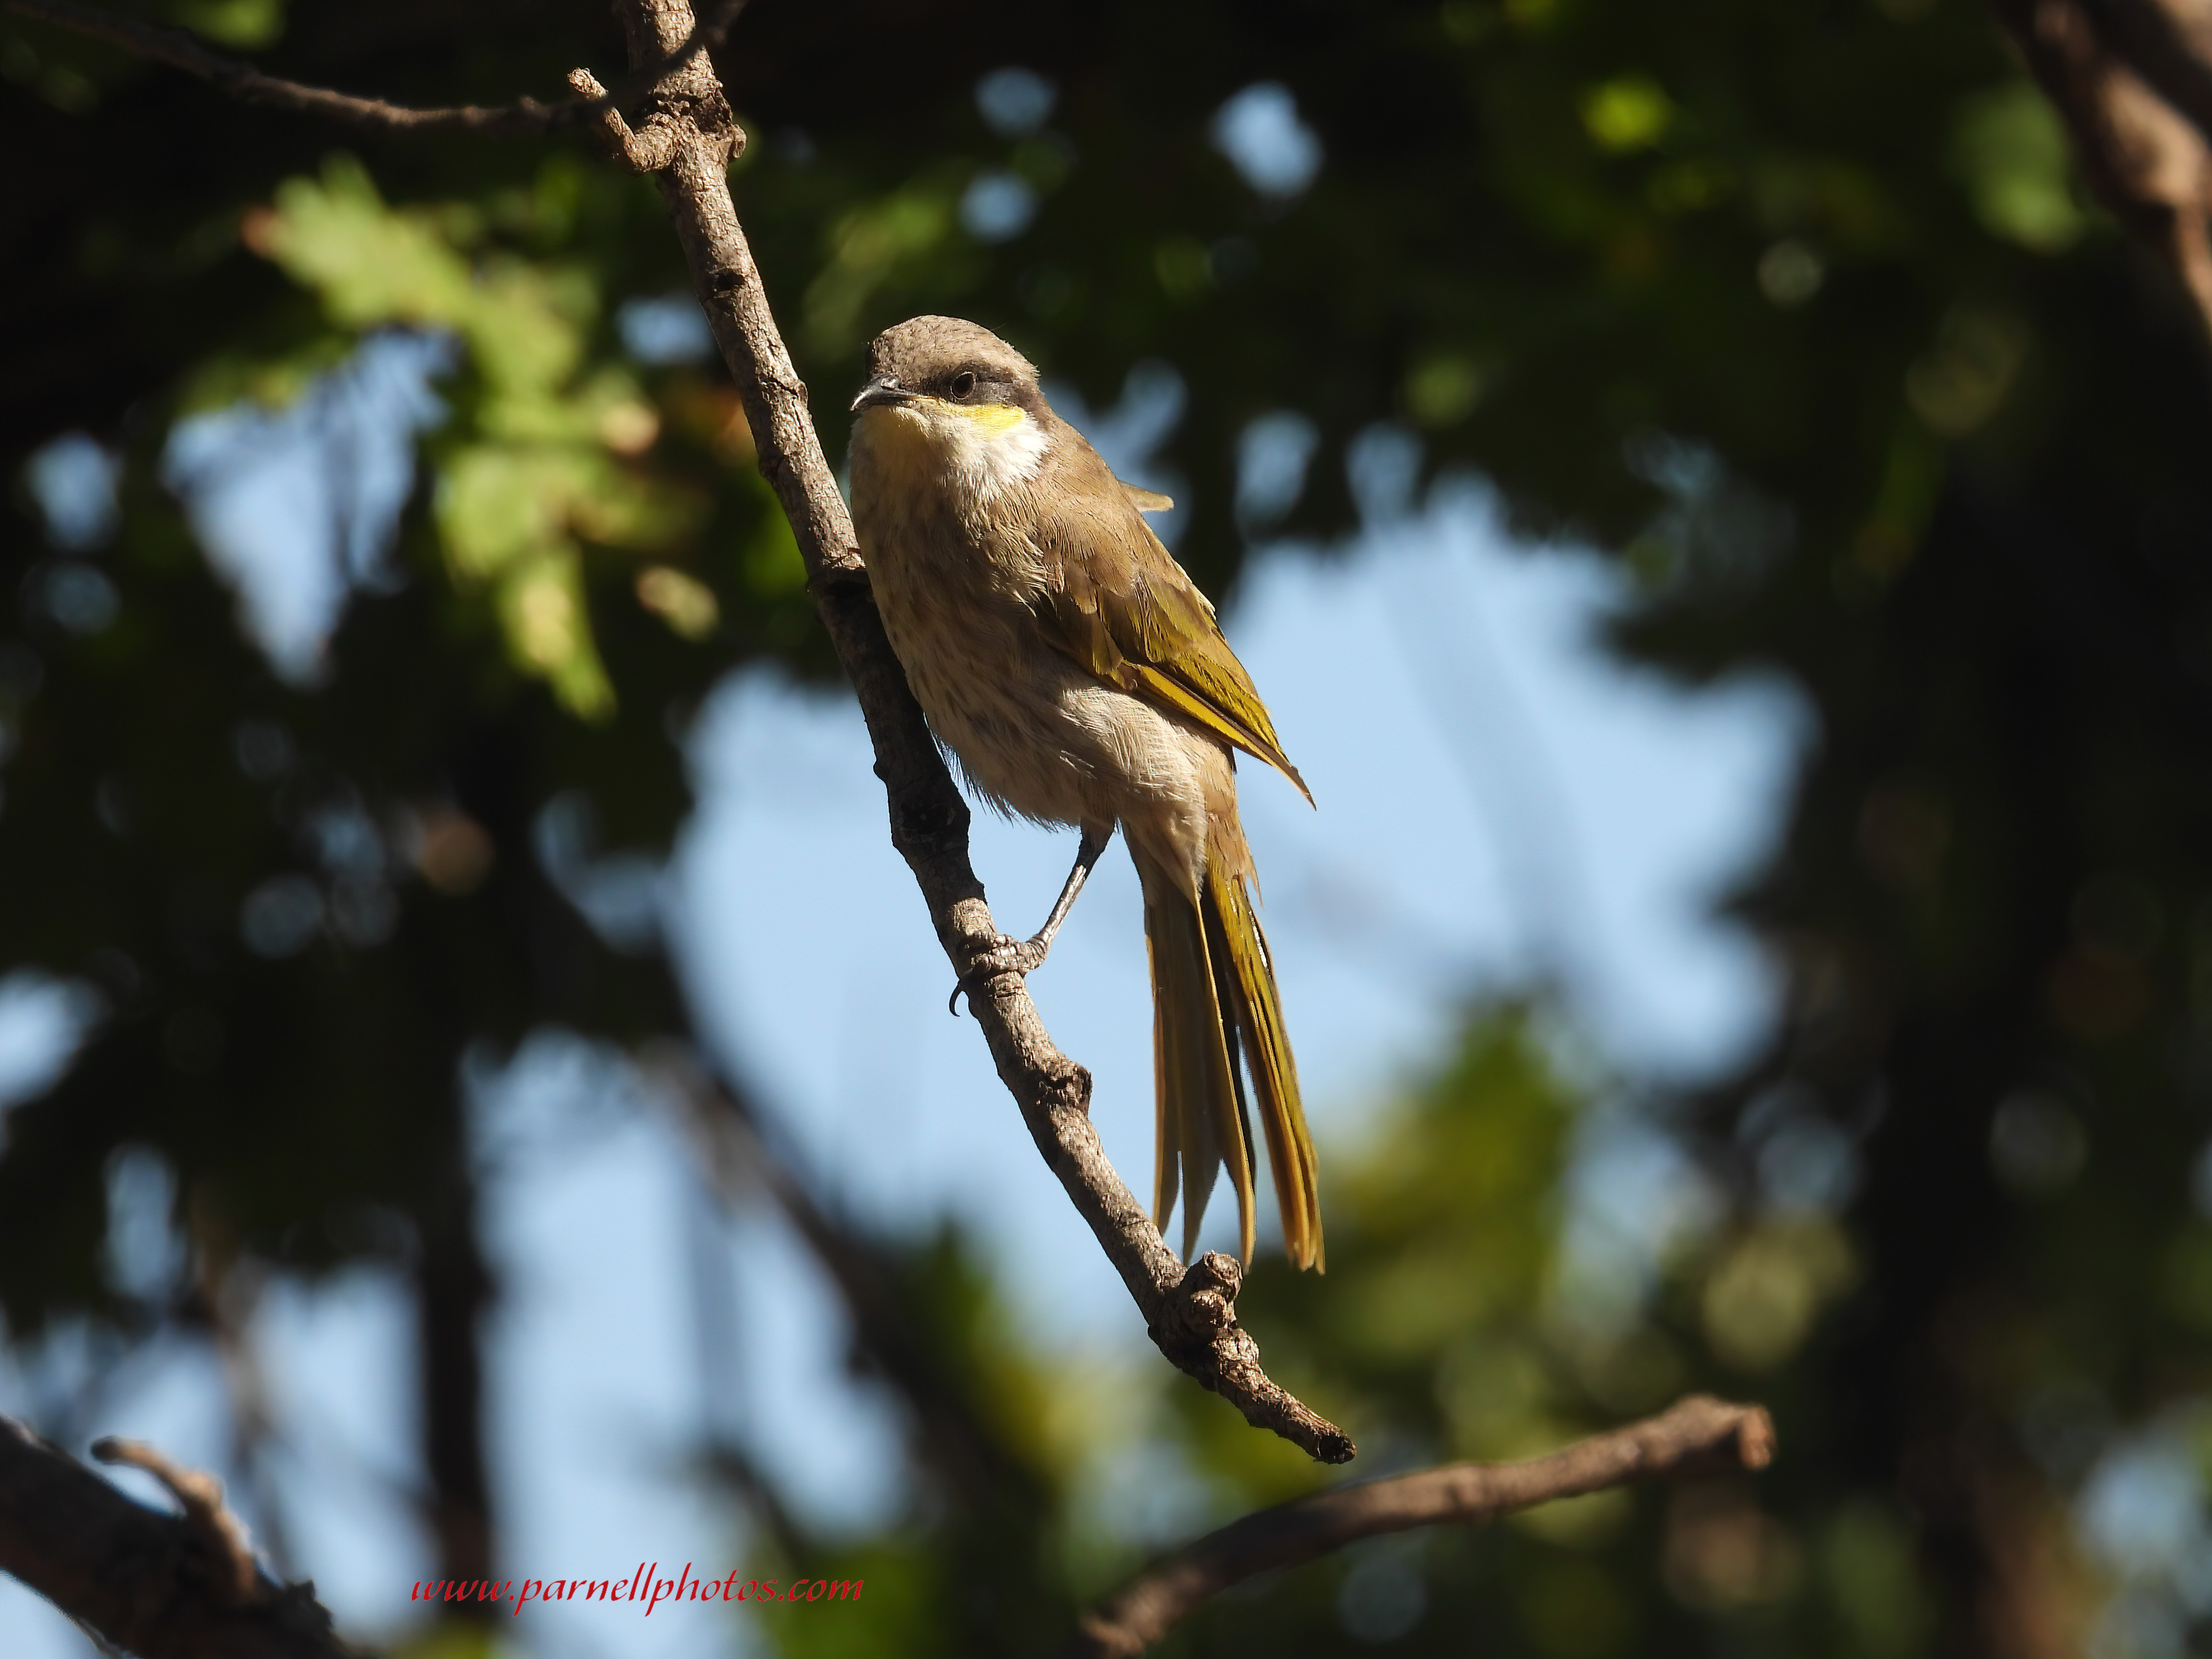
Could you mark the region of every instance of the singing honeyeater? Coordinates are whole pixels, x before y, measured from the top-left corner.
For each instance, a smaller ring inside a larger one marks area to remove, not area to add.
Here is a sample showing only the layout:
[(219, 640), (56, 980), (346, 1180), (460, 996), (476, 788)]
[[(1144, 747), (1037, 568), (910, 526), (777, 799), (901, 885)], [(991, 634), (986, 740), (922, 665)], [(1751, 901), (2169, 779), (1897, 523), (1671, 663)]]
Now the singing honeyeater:
[(869, 347), (867, 382), (855, 400), (849, 480), (855, 529), (889, 638), (935, 733), (978, 793), (1012, 814), (1080, 830), (1078, 860), (1045, 927), (1028, 942), (1002, 939), (990, 966), (1034, 970), (1117, 823), (1123, 830), (1140, 879), (1153, 992), (1158, 1130), (1154, 1222), (1164, 1229), (1182, 1185), (1188, 1256), (1218, 1166), (1226, 1163), (1237, 1196), (1243, 1255), (1253, 1253), (1255, 1156), (1239, 1051), (1248, 1066), (1277, 1190), (1288, 1255), (1302, 1267), (1322, 1263), (1316, 1164), (1268, 949), (1252, 904), (1256, 874), (1237, 813), (1233, 754), (1239, 749), (1277, 768), (1312, 799), (1285, 754), (1251, 679), (1223, 637), (1212, 605), (1153, 535), (1141, 514), (1170, 503), (1119, 482), (1087, 441), (1050, 410), (1029, 361), (988, 331), (957, 319), (921, 316), (884, 332)]

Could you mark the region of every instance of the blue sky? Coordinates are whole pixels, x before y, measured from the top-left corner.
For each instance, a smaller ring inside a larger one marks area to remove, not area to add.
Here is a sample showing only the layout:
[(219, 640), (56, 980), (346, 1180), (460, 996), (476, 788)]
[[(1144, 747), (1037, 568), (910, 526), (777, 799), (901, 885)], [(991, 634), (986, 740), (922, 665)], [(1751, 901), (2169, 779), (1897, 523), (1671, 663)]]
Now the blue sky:
[[(1613, 568), (1583, 551), (1509, 546), (1479, 486), (1449, 481), (1417, 504), (1393, 488), (1393, 441), (1382, 434), (1360, 481), (1369, 526), (1342, 548), (1274, 547), (1257, 558), (1224, 617), (1320, 805), (1254, 767), (1242, 787), (1290, 1024), (1323, 1155), (1355, 1142), (1374, 1103), (1432, 1062), (1467, 998), (1547, 975), (1606, 1060), (1631, 1075), (1697, 1073), (1723, 1065), (1760, 1028), (1772, 990), (1755, 948), (1710, 915), (1711, 899), (1763, 848), (1807, 725), (1786, 689), (1751, 679), (1691, 694), (1614, 662), (1593, 636), (1622, 595)], [(722, 1215), (703, 1189), (680, 1128), (608, 1055), (550, 1032), (476, 1091), (488, 1233), (506, 1288), (489, 1334), (495, 1472), (512, 1573), (605, 1575), (642, 1560), (736, 1564), (729, 1512), (696, 1486), (688, 1460), (702, 1437), (735, 1436), (822, 1519), (861, 1523), (898, 1499), (896, 1423), (847, 1369), (835, 1302), (772, 1212)], [(1006, 1291), (1034, 1331), (1114, 1376), (1155, 1364), (1126, 1296), (1036, 1155), (970, 1021), (945, 1013), (950, 975), (909, 876), (890, 846), (864, 733), (849, 700), (753, 670), (726, 681), (704, 708), (690, 741), (700, 802), (655, 890), (665, 927), (709, 1042), (769, 1106), (796, 1158), (854, 1212), (900, 1228), (957, 1217), (1006, 1268)], [(407, 1308), (396, 1285), (365, 1271), (315, 1290), (280, 1283), (265, 1291), (252, 1331), (280, 1434), (274, 1468), (289, 1563), (362, 1631), (392, 1627), (429, 1559), (404, 1503), (414, 1479)], [(251, 441), (260, 457), (194, 494), (193, 517), (255, 635), (294, 672), (307, 672), (345, 587), (330, 573), (374, 568), (372, 547), (335, 549), (311, 447), (276, 423), (222, 416), (178, 441), (179, 479)], [(1031, 988), (1060, 1045), (1095, 1073), (1095, 1114), (1109, 1153), (1143, 1196), (1152, 1163), (1150, 1015), (1134, 878), (1114, 848)], [(185, 1461), (223, 1468), (230, 1443), (220, 1370), (206, 1351), (181, 1341), (142, 1356), (110, 1394), (98, 1430), (153, 1439)], [(582, 1607), (526, 1613), (515, 1634), (532, 1655), (709, 1656), (746, 1650), (742, 1625)], [(1073, 839), (977, 814), (973, 853), (1002, 928), (1033, 929), (1064, 876)], [(372, 505), (404, 491), (404, 422), (428, 416), (421, 352), (358, 368), (362, 446), (354, 485)], [(1117, 410), (1076, 416), (1127, 476), (1172, 489), (1143, 465), (1177, 402), (1171, 378), (1140, 370)], [(0, 992), (0, 1091), (30, 1074), (58, 1024), (44, 992)], [(0, 1650), (33, 1659), (90, 1651), (42, 1602), (0, 1579)], [(0, 1368), (0, 1411), (27, 1403), (31, 1380)], [(118, 1203), (154, 1205), (159, 1188), (118, 1184)], [(1208, 1237), (1226, 1243), (1230, 1206), (1216, 1204)], [(1176, 1525), (1172, 1493), (1147, 1525)], [(702, 1301), (742, 1316), (701, 1321)]]

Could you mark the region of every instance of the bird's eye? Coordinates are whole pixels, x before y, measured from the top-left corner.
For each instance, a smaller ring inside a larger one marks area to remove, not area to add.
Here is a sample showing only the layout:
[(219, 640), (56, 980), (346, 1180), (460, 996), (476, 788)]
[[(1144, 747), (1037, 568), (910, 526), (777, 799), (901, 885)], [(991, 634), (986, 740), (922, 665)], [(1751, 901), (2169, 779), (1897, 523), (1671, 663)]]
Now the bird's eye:
[(953, 398), (963, 399), (972, 394), (976, 386), (977, 378), (974, 373), (963, 371), (954, 377), (949, 386)]

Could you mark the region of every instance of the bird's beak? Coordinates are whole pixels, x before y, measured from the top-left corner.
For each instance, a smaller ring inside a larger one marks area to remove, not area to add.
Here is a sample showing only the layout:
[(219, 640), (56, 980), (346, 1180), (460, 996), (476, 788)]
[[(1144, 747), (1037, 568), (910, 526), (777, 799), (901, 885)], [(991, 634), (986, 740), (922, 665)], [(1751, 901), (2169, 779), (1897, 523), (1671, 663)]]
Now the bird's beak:
[(866, 384), (851, 404), (851, 412), (856, 413), (869, 407), (896, 405), (909, 402), (911, 395), (901, 388), (894, 379), (888, 375), (878, 375)]

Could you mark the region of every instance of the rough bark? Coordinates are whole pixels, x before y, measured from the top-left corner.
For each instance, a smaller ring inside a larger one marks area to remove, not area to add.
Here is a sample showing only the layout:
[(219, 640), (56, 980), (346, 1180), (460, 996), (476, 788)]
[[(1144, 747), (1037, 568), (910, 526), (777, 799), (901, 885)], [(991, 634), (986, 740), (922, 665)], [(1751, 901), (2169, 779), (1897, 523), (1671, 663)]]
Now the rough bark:
[(223, 1506), (220, 1485), (209, 1477), (178, 1468), (149, 1448), (103, 1441), (94, 1450), (103, 1461), (142, 1468), (159, 1478), (179, 1499), (182, 1514), (165, 1514), (145, 1507), (21, 1425), (0, 1418), (0, 1567), (112, 1644), (144, 1659), (344, 1659), (354, 1651), (338, 1641), (311, 1584), (280, 1585), (261, 1572), (240, 1525)]
[(1142, 1651), (1209, 1599), (1259, 1573), (1307, 1562), (1365, 1538), (1431, 1525), (1480, 1523), (1506, 1513), (1655, 1476), (1719, 1468), (1761, 1468), (1772, 1459), (1774, 1431), (1764, 1409), (1692, 1395), (1656, 1417), (1576, 1443), (1545, 1457), (1504, 1465), (1458, 1464), (1334, 1489), (1251, 1514), (1193, 1543), (1150, 1570), (1085, 1616), (1060, 1659), (1126, 1659)]
[[(1145, 1315), (1152, 1338), (1176, 1364), (1237, 1406), (1252, 1424), (1274, 1431), (1325, 1462), (1347, 1462), (1355, 1449), (1348, 1436), (1273, 1383), (1261, 1366), (1257, 1346), (1233, 1316), (1241, 1270), (1234, 1260), (1212, 1254), (1185, 1269), (1109, 1162), (1089, 1117), (1090, 1073), (1056, 1049), (1018, 974), (975, 976), (1000, 938), (968, 856), (968, 815), (882, 629), (848, 516), (812, 424), (807, 396), (778, 331), (727, 189), (726, 163), (744, 143), (703, 52), (663, 79), (637, 129), (609, 107), (600, 117), (613, 148), (632, 166), (654, 173), (692, 270), (696, 288), (750, 422), (761, 468), (791, 521), (827, 632), (854, 688), (889, 798), (892, 840), (911, 868), (957, 977), (980, 988), (969, 1004), (1035, 1141)], [(684, 0), (619, 0), (633, 62), (650, 63), (692, 34), (692, 13)], [(599, 83), (581, 70), (570, 81), (585, 96), (599, 96)]]

